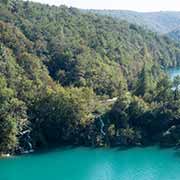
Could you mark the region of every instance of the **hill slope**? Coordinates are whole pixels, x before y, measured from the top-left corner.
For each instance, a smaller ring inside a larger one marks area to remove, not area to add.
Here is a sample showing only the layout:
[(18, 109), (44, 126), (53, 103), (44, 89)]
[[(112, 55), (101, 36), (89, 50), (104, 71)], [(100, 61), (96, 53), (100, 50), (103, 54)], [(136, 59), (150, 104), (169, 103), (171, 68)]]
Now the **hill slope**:
[(172, 31), (179, 27), (180, 23), (180, 12), (167, 12), (169, 11), (160, 12), (144, 13), (132, 11), (114, 10), (88, 10), (88, 12), (96, 13), (97, 14), (110, 16), (121, 20), (125, 20), (131, 23), (135, 23), (139, 25), (143, 26), (153, 31), (164, 34)]
[(126, 80), (130, 81), (130, 79), (136, 76), (141, 70), (145, 62), (146, 64), (153, 65), (161, 65), (165, 67), (178, 65), (180, 62), (179, 58), (180, 50), (179, 46), (166, 37), (161, 37), (154, 33), (144, 29), (139, 26), (128, 23), (124, 21), (117, 21), (109, 17), (103, 17), (92, 14), (82, 14), (79, 10), (72, 8), (68, 8), (63, 6), (59, 7), (54, 7), (33, 3), (17, 1), (14, 5), (9, 4), (10, 11), (1, 8), (1, 14), (0, 19), (10, 23), (17, 27), (33, 44), (34, 52), (43, 62), (47, 67), (51, 76), (54, 80), (58, 81), (64, 86), (69, 86), (71, 85), (79, 87), (84, 86), (92, 87), (98, 95), (106, 94), (113, 96), (117, 94), (116, 89)]

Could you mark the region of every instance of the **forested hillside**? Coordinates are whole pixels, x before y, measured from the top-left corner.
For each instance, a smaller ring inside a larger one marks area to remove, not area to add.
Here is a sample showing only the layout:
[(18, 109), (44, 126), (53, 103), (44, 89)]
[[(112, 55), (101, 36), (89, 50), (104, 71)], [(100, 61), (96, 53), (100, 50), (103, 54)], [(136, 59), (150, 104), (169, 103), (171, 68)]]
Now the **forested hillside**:
[(27, 2), (23, 3), (18, 1), (13, 5), (9, 4), (9, 8), (12, 8), (11, 12), (1, 9), (1, 19), (10, 23), (21, 31), (27, 39), (33, 42), (34, 53), (42, 59), (43, 63), (47, 66), (51, 76), (54, 80), (58, 81), (64, 86), (68, 86), (72, 85), (77, 87), (84, 86), (92, 87), (98, 95), (107, 94), (111, 96), (116, 94), (115, 90), (124, 80), (123, 74), (124, 75), (129, 78), (137, 75), (140, 71), (145, 63), (150, 65), (175, 66), (179, 64), (179, 54), (180, 56), (179, 46), (165, 37), (159, 37), (157, 34), (147, 31), (140, 27), (123, 21), (119, 22), (109, 17), (101, 17), (89, 14), (82, 14), (78, 9), (63, 7), (52, 7), (44, 5), (29, 3)]
[(180, 12), (163, 11), (161, 12), (147, 12), (147, 13), (131, 11), (119, 10), (88, 10), (88, 12), (104, 15), (116, 18), (116, 19), (125, 20), (131, 23), (134, 23), (145, 27), (153, 31), (157, 32), (161, 34), (165, 34), (174, 30), (179, 27), (180, 23)]
[[(164, 68), (180, 65), (180, 45), (166, 37), (162, 37), (139, 26), (123, 21), (118, 21), (112, 18), (100, 16), (89, 13), (85, 14), (74, 8), (49, 6), (30, 2), (0, 0), (0, 7), (0, 153), (20, 153), (41, 147), (45, 147), (55, 144), (70, 144), (94, 146), (114, 145), (145, 145), (163, 140), (164, 144), (170, 139), (173, 145), (178, 144), (180, 133), (174, 138), (180, 128), (175, 126), (179, 123), (179, 91), (178, 86), (180, 82), (178, 77), (174, 83), (177, 91), (172, 90), (172, 82), (161, 72)], [(168, 137), (163, 134), (174, 125), (175, 127)]]

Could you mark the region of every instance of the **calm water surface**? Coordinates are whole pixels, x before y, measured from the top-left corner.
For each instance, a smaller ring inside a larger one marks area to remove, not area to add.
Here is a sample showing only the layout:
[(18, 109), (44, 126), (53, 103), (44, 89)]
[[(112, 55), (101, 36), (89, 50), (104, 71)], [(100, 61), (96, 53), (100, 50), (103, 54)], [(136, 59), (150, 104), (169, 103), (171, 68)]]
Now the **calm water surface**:
[(0, 160), (0, 180), (180, 180), (180, 151), (176, 151), (171, 149), (161, 150), (155, 147), (148, 148), (135, 148), (126, 150), (112, 149), (100, 149), (78, 148), (61, 149), (49, 152), (37, 154), (32, 154), (24, 156), (14, 157), (8, 159), (4, 159)]
[(168, 71), (169, 75), (170, 73), (171, 79), (172, 79), (178, 75), (180, 75), (180, 67), (175, 67), (177, 68), (169, 68)]

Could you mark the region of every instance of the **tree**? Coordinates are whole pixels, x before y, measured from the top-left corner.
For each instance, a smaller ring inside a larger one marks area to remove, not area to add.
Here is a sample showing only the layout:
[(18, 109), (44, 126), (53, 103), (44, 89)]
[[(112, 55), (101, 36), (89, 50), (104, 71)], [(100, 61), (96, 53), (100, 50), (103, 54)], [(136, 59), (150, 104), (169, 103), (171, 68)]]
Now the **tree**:
[(75, 137), (75, 135), (79, 136), (78, 133), (78, 127), (85, 125), (91, 120), (90, 114), (93, 110), (94, 106), (93, 97), (92, 91), (87, 89), (69, 89), (57, 88), (55, 92), (50, 89), (47, 91), (46, 95), (42, 97), (37, 101), (36, 101), (31, 110), (30, 114), (30, 118), (33, 125), (34, 142), (37, 146), (40, 145), (45, 145), (53, 143), (62, 143), (70, 140)]
[(138, 77), (137, 86), (135, 93), (137, 96), (141, 96), (145, 98), (146, 100), (149, 99), (150, 101), (151, 97), (151, 96), (155, 86), (155, 84), (153, 80), (153, 77), (151, 68), (146, 64), (145, 64), (141, 72)]
[(129, 116), (128, 112), (129, 106), (131, 102), (132, 98), (131, 94), (126, 92), (126, 93), (120, 95), (118, 99), (113, 106), (110, 112), (110, 119), (112, 119), (112, 123), (115, 124), (116, 130), (120, 128), (127, 128), (129, 125)]
[(158, 80), (157, 85), (155, 91), (154, 100), (158, 102), (162, 102), (160, 101), (165, 102), (172, 101), (173, 99), (173, 92), (172, 88), (173, 88), (172, 82), (169, 78), (168, 76), (164, 76)]
[(147, 121), (144, 118), (144, 114), (149, 110), (149, 106), (148, 106), (149, 104), (145, 102), (142, 98), (134, 96), (133, 95), (131, 102), (129, 106), (129, 111), (128, 109), (129, 115), (129, 122), (131, 126), (141, 128), (143, 123), (141, 122), (143, 121)]
[(27, 120), (26, 107), (24, 103), (13, 97), (14, 93), (12, 89), (8, 88), (5, 79), (0, 76), (0, 153), (10, 153), (14, 151), (18, 144), (18, 135), (25, 129), (23, 128), (27, 128)]
[(11, 1), (10, 5), (10, 9), (12, 13), (17, 13), (18, 11), (18, 2), (16, 1)]

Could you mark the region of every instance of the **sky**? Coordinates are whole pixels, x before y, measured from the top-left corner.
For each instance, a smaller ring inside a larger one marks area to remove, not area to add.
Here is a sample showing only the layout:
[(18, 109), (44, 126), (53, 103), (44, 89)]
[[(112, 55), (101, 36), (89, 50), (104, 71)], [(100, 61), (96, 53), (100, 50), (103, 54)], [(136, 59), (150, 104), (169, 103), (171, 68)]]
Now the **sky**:
[(131, 10), (143, 12), (156, 11), (180, 11), (180, 0), (32, 0), (30, 1), (45, 3), (43, 4), (58, 5), (64, 5), (71, 6), (79, 8), (88, 9), (114, 9), (127, 10)]

